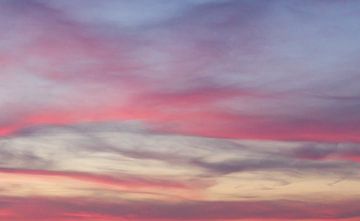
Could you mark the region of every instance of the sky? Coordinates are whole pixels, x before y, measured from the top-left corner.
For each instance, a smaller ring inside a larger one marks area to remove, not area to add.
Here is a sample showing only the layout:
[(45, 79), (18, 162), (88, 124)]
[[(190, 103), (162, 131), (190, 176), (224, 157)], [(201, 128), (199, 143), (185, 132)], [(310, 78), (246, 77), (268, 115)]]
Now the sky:
[(308, 221), (360, 221), (360, 63), (360, 1), (347, 0), (83, 0), (0, 0), (0, 221), (275, 221), (287, 220)]

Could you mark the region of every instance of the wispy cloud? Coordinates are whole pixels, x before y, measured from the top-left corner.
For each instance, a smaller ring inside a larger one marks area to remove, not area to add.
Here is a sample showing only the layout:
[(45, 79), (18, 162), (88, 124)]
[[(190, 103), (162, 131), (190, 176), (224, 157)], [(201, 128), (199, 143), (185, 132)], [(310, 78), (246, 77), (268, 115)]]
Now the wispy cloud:
[[(49, 220), (55, 218), (59, 220), (86, 220), (93, 217), (94, 220), (119, 220), (123, 219), (132, 220), (157, 220), (161, 219), (176, 220), (215, 220), (220, 219), (233, 220), (237, 219), (256, 220), (270, 220), (275, 218), (279, 220), (298, 219), (338, 220), (355, 218), (358, 216), (359, 204), (356, 200), (349, 200), (344, 202), (324, 203), (315, 203), (296, 201), (277, 200), (275, 201), (239, 201), (193, 202), (169, 204), (165, 204), (160, 202), (128, 202), (108, 203), (89, 199), (75, 198), (76, 199), (58, 198), (49, 199), (43, 198), (15, 198), (7, 197), (1, 199), (2, 209), (4, 218), (18, 220)], [(20, 208), (24, 209), (22, 213), (15, 213)]]

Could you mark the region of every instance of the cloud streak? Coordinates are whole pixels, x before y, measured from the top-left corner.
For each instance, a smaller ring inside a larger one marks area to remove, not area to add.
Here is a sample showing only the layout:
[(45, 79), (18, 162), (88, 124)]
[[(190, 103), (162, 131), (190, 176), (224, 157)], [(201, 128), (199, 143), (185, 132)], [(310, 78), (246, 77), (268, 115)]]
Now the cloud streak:
[[(275, 218), (279, 220), (298, 219), (341, 220), (355, 218), (358, 216), (358, 205), (357, 201), (352, 201), (332, 203), (313, 203), (294, 201), (253, 201), (223, 202), (219, 201), (215, 202), (192, 202), (167, 205), (160, 202), (150, 204), (147, 202), (131, 202), (113, 203), (83, 199), (76, 199), (57, 198), (59, 199), (33, 198), (26, 199), (20, 198), (12, 198), (8, 197), (1, 200), (3, 214), (2, 217), (17, 220), (48, 220), (55, 218), (62, 220), (85, 220), (93, 216), (95, 221), (99, 219), (109, 220), (119, 220), (123, 219), (134, 220), (206, 220), (214, 220), (221, 219), (225, 220), (248, 219), (255, 220)], [(46, 210), (38, 210), (38, 208), (46, 208)], [(22, 213), (18, 213), (18, 209), (22, 209)]]
[(15, 175), (34, 176), (47, 177), (49, 180), (52, 177), (59, 177), (61, 178), (78, 180), (84, 182), (88, 182), (100, 185), (101, 186), (111, 186), (123, 188), (130, 188), (134, 189), (141, 188), (139, 189), (156, 188), (182, 189), (191, 188), (185, 183), (181, 182), (151, 179), (149, 179), (138, 177), (134, 177), (123, 175), (123, 178), (116, 177), (102, 174), (94, 174), (82, 172), (62, 171), (39, 170), (17, 169), (0, 168), (0, 173), (7, 174)]

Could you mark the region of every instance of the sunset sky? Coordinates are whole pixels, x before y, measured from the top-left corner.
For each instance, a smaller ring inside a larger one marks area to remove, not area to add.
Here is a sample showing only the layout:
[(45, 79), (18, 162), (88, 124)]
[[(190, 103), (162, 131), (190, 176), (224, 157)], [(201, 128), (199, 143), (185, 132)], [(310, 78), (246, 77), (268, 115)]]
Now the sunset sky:
[(360, 221), (360, 1), (352, 0), (0, 0), (0, 221), (271, 221), (286, 220), (309, 221)]

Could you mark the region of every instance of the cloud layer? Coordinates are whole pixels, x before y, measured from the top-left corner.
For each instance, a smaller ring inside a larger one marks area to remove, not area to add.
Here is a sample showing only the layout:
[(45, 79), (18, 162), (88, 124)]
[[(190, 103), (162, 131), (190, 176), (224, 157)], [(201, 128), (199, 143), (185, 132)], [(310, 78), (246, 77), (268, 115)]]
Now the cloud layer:
[(191, 0), (177, 1), (155, 0), (150, 3), (144, 0), (80, 0), (66, 1), (44, 0), (1, 0), (0, 6), (0, 78), (0, 220), (110, 220), (275, 220), (354, 220), (358, 219), (360, 146), (360, 94), (358, 65), (360, 28), (358, 22), (360, 4), (354, 1), (305, 1)]

